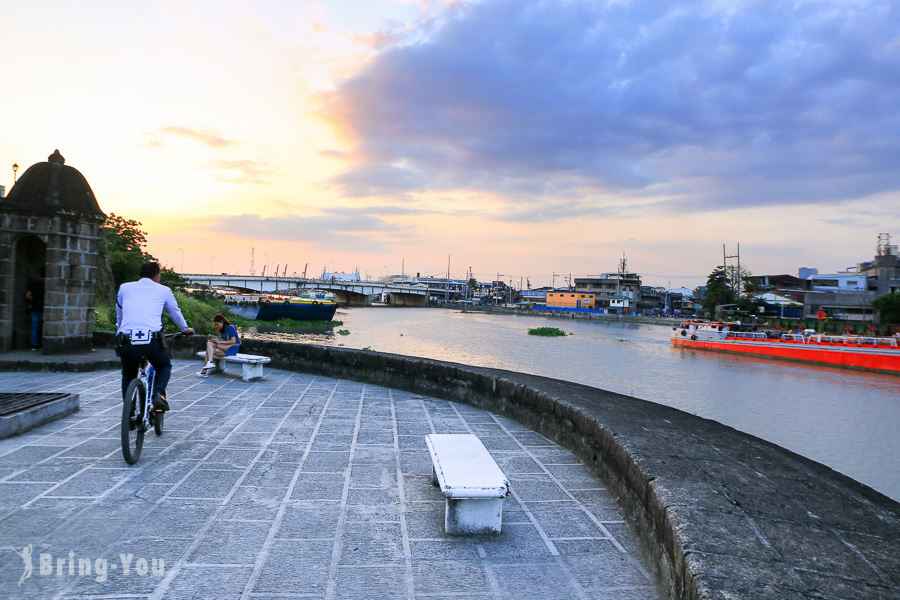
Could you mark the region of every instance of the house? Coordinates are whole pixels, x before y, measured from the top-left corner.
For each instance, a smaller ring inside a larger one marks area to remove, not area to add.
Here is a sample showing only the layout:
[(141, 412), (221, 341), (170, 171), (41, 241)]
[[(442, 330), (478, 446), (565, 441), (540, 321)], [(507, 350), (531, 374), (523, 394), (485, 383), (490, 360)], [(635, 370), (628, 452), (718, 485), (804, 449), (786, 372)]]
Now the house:
[(546, 306), (549, 308), (570, 308), (595, 309), (595, 294), (591, 292), (584, 292), (576, 290), (554, 290), (546, 292)]
[(598, 277), (575, 278), (575, 292), (595, 293), (595, 308), (606, 308), (611, 307), (611, 296), (626, 296), (631, 304), (637, 305), (640, 301), (641, 295), (641, 278), (639, 274), (621, 271), (613, 273), (605, 273)]

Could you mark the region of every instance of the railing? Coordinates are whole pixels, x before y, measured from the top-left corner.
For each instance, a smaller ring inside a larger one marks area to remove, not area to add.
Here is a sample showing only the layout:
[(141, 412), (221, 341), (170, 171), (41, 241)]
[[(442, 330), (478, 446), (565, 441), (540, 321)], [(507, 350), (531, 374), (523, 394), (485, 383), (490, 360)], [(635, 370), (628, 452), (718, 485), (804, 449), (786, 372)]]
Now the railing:
[(783, 334), (780, 340), (791, 342), (799, 342), (811, 344), (848, 345), (856, 345), (861, 346), (870, 345), (874, 347), (898, 347), (898, 340), (895, 338), (875, 337), (853, 336), (832, 336), (821, 334), (815, 334), (805, 337), (800, 334)]
[(801, 334), (781, 334), (781, 340), (784, 341), (806, 343), (806, 338)]
[(767, 339), (766, 333), (762, 332), (730, 332), (727, 334), (727, 338), (734, 339)]

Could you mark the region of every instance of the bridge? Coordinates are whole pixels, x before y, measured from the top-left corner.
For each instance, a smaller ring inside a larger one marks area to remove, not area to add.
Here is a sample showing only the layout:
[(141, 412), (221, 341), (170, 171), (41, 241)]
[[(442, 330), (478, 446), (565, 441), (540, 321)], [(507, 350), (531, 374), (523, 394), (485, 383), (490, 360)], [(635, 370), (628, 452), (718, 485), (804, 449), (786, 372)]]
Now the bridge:
[(260, 276), (219, 274), (181, 274), (187, 281), (196, 285), (205, 285), (217, 288), (229, 288), (246, 293), (252, 292), (261, 293), (289, 293), (295, 290), (324, 290), (332, 293), (339, 304), (351, 306), (369, 306), (375, 297), (389, 304), (408, 306), (425, 306), (428, 298), (429, 290), (424, 287), (390, 284), (373, 281), (345, 281), (334, 279), (318, 279), (294, 277)]

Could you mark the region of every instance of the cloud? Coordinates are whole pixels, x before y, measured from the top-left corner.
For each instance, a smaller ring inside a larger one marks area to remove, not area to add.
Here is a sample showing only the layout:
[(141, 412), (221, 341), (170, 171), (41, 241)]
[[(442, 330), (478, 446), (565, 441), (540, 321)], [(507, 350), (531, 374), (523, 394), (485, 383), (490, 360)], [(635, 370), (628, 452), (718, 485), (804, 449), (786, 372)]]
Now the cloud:
[(208, 163), (207, 168), (215, 172), (214, 178), (224, 182), (240, 184), (267, 184), (271, 178), (279, 173), (279, 168), (264, 162), (245, 160), (233, 161), (221, 160)]
[(198, 141), (206, 145), (213, 147), (224, 147), (229, 146), (235, 143), (234, 141), (222, 138), (212, 133), (200, 131), (186, 127), (180, 126), (169, 126), (159, 129), (160, 132), (168, 135), (180, 137), (191, 140)]
[(449, 11), (400, 37), (324, 98), (322, 113), (351, 141), (353, 166), (329, 181), (348, 197), (389, 196), (405, 200), (419, 193), (465, 189), (489, 190), (520, 205), (559, 204), (552, 210), (534, 210), (534, 218), (565, 218), (567, 205), (583, 211), (598, 210), (612, 203), (657, 201), (656, 209), (705, 211), (745, 207), (811, 203), (838, 203), (900, 188), (900, 18), (900, 5), (889, 1), (710, 2), (557, 0), (487, 0), (479, 3), (451, 4)]
[(305, 242), (311, 244), (322, 244), (348, 252), (364, 252), (375, 253), (391, 251), (390, 243), (402, 234), (404, 239), (412, 237), (413, 233), (407, 229), (364, 211), (347, 207), (332, 207), (325, 214), (312, 216), (289, 214), (277, 217), (264, 217), (256, 214), (224, 215), (211, 217), (208, 227), (212, 230), (226, 232), (245, 239), (263, 239), (273, 241)]

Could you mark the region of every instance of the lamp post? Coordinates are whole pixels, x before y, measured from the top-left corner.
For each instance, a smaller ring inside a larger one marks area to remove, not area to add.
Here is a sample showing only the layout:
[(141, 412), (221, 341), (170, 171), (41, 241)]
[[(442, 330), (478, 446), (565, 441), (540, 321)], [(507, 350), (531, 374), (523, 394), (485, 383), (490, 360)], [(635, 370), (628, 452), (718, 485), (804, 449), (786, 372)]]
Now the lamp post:
[(184, 273), (183, 263), (184, 261), (184, 249), (180, 248), (177, 249), (181, 251), (181, 273)]
[(266, 268), (264, 272), (268, 272), (269, 270), (269, 255), (264, 253), (264, 255), (266, 259)]
[(15, 162), (12, 166), (12, 168), (14, 175), (14, 184), (16, 183), (17, 179), (17, 172), (19, 168), (19, 167)]

